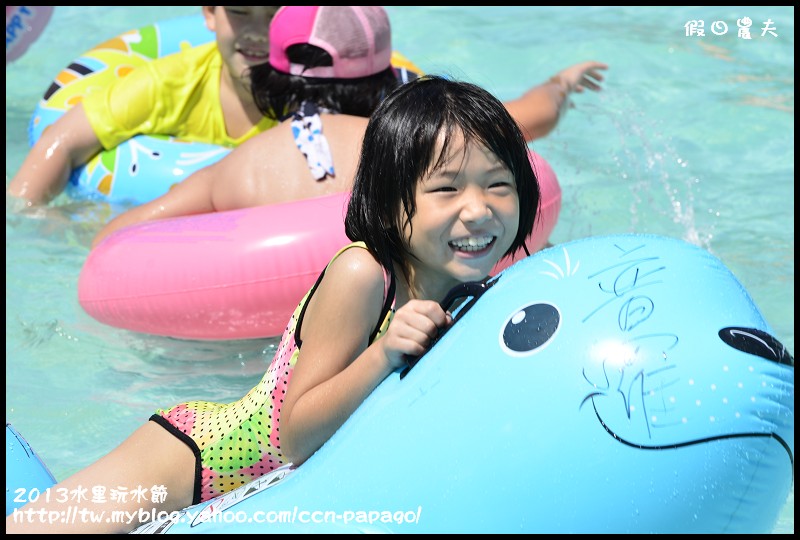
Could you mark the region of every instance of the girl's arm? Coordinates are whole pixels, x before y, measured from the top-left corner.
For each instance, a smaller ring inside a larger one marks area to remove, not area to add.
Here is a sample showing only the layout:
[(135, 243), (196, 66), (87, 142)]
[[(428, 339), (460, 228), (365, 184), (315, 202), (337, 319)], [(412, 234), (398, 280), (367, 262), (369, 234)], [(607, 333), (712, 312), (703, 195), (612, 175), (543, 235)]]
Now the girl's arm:
[(92, 244), (93, 248), (107, 236), (118, 229), (141, 222), (159, 219), (200, 214), (252, 206), (262, 203), (258, 186), (266, 182), (260, 161), (263, 156), (269, 156), (264, 148), (268, 143), (261, 138), (269, 132), (264, 132), (240, 145), (220, 160), (195, 172), (179, 183), (171, 187), (167, 193), (158, 198), (133, 208), (121, 214), (109, 222), (97, 235)]
[(593, 61), (587, 61), (568, 67), (552, 77), (546, 82), (530, 89), (520, 98), (505, 103), (507, 110), (520, 126), (528, 142), (545, 136), (556, 127), (563, 109), (568, 105), (568, 97), (571, 92), (583, 92), (585, 88), (598, 92), (601, 88), (599, 84), (604, 78), (600, 71), (609, 68), (606, 64)]
[(331, 264), (307, 308), (301, 331), (302, 348), (289, 384), (281, 415), (281, 444), (284, 455), (296, 465), (302, 463), (330, 438), (381, 381), (393, 371), (404, 365), (403, 355), (422, 355), (439, 328), (446, 325), (449, 319), (437, 302), (413, 300), (398, 310), (387, 332), (368, 347), (369, 335), (378, 323), (383, 302), (383, 275), (380, 266), (365, 249), (348, 249)]
[(292, 169), (287, 164), (300, 156), (290, 136), (290, 127), (287, 122), (254, 136), (235, 148), (219, 161), (195, 172), (173, 187), (163, 196), (124, 212), (108, 223), (93, 240), (93, 248), (115, 230), (143, 221), (238, 209), (279, 202), (287, 197), (291, 200), (306, 180), (307, 169), (303, 160), (301, 169)]
[(124, 227), (141, 222), (158, 219), (203, 213), (213, 212), (214, 208), (211, 198), (211, 192), (215, 176), (215, 167), (222, 163), (222, 161), (197, 171), (181, 182), (175, 185), (165, 194), (153, 200), (133, 208), (119, 215), (110, 221), (95, 237), (92, 243), (92, 248), (96, 247), (100, 242), (113, 232)]

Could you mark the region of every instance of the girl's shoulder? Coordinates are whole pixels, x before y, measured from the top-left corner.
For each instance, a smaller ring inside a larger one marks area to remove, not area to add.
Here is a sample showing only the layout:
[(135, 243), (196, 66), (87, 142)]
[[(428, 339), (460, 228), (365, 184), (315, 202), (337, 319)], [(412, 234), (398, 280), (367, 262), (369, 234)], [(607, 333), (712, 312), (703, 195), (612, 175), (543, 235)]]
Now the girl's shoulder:
[[(333, 257), (310, 293), (316, 299), (309, 302), (307, 316), (308, 321), (303, 330), (307, 337), (322, 330), (318, 327), (314, 328), (315, 320), (329, 321), (338, 319), (349, 328), (360, 331), (375, 327), (380, 315), (379, 311), (386, 303), (390, 287), (389, 275), (367, 249), (363, 242), (355, 242), (345, 246)], [(344, 312), (347, 316), (341, 319)]]
[(340, 249), (334, 256), (330, 262), (326, 271), (326, 275), (338, 274), (342, 277), (357, 278), (364, 284), (375, 282), (383, 282), (384, 270), (381, 265), (368, 249), (363, 241), (358, 241), (347, 245)]
[(364, 296), (385, 295), (389, 274), (367, 248), (364, 242), (359, 241), (346, 245), (333, 257), (325, 271), (325, 278), (329, 285), (334, 285), (339, 291), (352, 291), (355, 286)]

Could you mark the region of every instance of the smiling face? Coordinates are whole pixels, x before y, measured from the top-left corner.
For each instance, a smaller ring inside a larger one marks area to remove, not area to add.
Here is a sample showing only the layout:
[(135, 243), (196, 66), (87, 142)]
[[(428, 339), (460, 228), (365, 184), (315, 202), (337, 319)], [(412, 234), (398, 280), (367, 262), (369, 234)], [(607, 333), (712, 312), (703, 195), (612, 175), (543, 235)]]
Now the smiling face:
[(405, 229), (410, 250), (417, 258), (411, 261), (416, 289), (432, 297), (440, 297), (458, 282), (480, 280), (487, 276), (496, 262), (507, 252), (515, 237), (519, 223), (519, 199), (513, 175), (495, 155), (485, 147), (475, 142), (466, 143), (462, 134), (455, 134), (441, 165), (424, 176), (416, 186), (416, 212)]
[(203, 6), (203, 11), (207, 27), (216, 34), (217, 45), (229, 74), (236, 79), (240, 79), (248, 68), (264, 63), (268, 60), (269, 46), (269, 28), (271, 20), (280, 6)]

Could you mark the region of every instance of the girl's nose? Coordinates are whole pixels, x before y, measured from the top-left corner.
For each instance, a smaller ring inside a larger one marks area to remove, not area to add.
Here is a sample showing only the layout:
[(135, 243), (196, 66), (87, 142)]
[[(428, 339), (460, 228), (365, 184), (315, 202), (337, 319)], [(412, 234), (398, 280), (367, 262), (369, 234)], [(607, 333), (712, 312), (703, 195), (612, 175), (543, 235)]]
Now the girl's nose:
[(464, 203), (461, 212), (461, 219), (466, 222), (477, 223), (481, 223), (490, 219), (492, 215), (491, 209), (487, 202), (483, 192), (478, 190), (468, 190), (464, 195)]

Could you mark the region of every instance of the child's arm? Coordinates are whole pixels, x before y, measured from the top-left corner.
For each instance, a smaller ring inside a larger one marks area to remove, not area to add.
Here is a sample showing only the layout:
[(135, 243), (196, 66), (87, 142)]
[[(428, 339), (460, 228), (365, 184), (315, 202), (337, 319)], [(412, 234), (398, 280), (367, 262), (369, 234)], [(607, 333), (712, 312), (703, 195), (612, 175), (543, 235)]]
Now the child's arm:
[(172, 217), (186, 216), (251, 206), (259, 202), (258, 186), (264, 183), (263, 178), (264, 174), (259, 162), (266, 160), (262, 139), (269, 132), (265, 132), (242, 144), (217, 162), (196, 171), (179, 183), (171, 187), (167, 193), (153, 200), (133, 208), (114, 218), (97, 234), (92, 243), (92, 247), (96, 246), (107, 236), (118, 229), (141, 222)]
[(28, 206), (46, 204), (62, 192), (66, 185), (73, 169), (85, 163), (102, 149), (101, 145), (80, 103), (69, 110), (55, 122), (43, 131), (42, 135), (28, 154), (19, 170), (7, 187), (7, 194), (27, 200)]
[(153, 200), (130, 209), (114, 218), (101, 229), (92, 242), (92, 248), (96, 247), (105, 238), (116, 230), (141, 222), (180, 216), (207, 213), (215, 211), (211, 196), (214, 180), (216, 176), (213, 168), (218, 163), (197, 171), (181, 182), (175, 185), (165, 194)]
[(505, 103), (507, 110), (520, 126), (528, 142), (545, 136), (553, 130), (557, 124), (563, 108), (568, 105), (568, 97), (571, 92), (583, 92), (585, 88), (598, 92), (601, 88), (599, 84), (604, 78), (600, 71), (609, 68), (606, 64), (593, 61), (588, 61), (573, 65), (561, 71), (552, 77), (548, 81), (529, 90), (519, 98)]
[(437, 302), (412, 300), (397, 311), (386, 333), (368, 347), (369, 335), (378, 322), (383, 296), (383, 280), (381, 268), (368, 252), (362, 249), (348, 249), (331, 264), (307, 308), (300, 335), (302, 342), (301, 352), (290, 381), (281, 415), (280, 429), (282, 451), (295, 466), (305, 461), (332, 436), (383, 379), (404, 364), (404, 354), (418, 356), (424, 352), (439, 327), (445, 326), (450, 320)]

